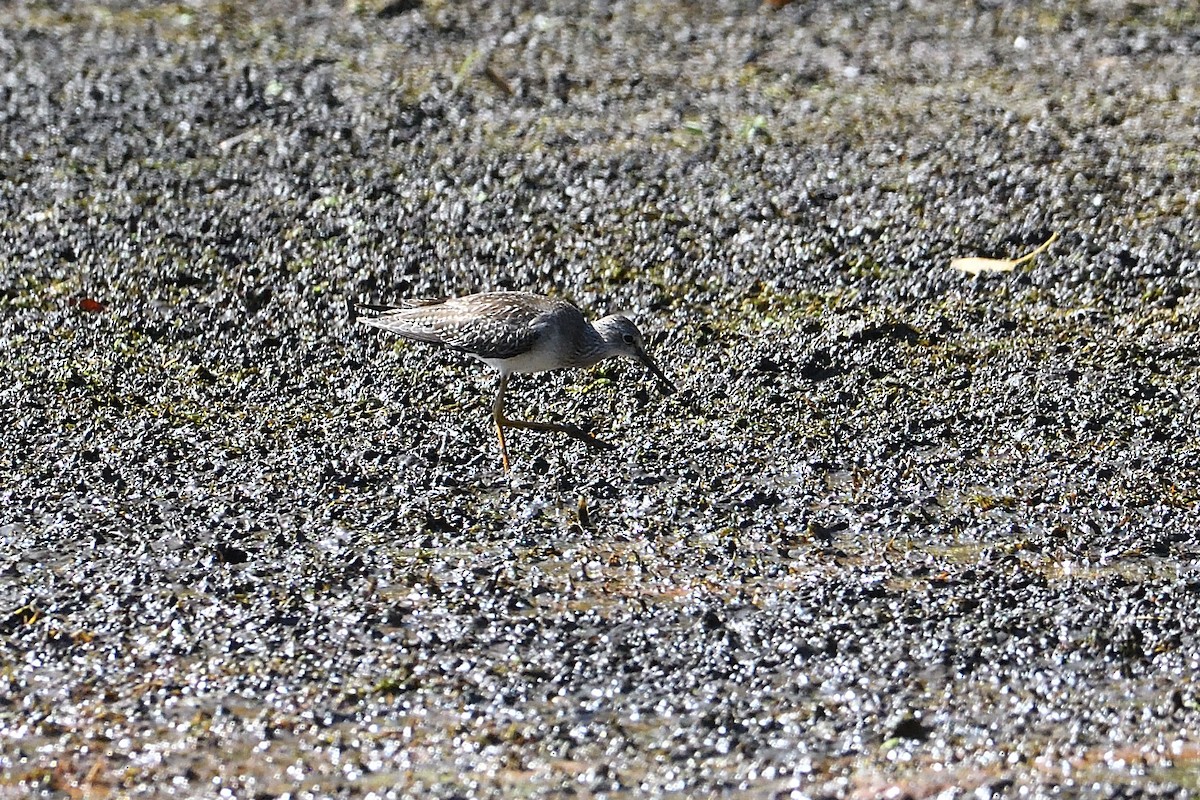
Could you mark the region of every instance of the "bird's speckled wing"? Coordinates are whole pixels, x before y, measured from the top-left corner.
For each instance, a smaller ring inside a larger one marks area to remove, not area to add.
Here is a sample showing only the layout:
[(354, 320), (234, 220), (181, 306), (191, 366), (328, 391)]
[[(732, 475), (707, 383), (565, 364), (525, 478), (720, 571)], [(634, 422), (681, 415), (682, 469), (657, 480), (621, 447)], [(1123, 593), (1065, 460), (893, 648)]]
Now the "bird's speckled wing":
[(405, 338), (440, 344), (484, 358), (509, 359), (532, 349), (544, 331), (546, 325), (560, 314), (580, 314), (575, 308), (566, 302), (524, 292), (496, 292), (453, 298), (408, 300), (397, 306), (359, 306), (366, 314), (357, 318), (361, 323), (392, 332)]

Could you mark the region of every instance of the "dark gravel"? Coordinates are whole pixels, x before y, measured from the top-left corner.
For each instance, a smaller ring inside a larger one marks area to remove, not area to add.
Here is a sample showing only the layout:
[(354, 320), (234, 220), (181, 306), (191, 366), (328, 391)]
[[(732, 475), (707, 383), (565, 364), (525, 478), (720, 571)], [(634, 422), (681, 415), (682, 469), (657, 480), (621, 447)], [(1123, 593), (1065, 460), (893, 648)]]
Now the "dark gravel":
[[(778, 11), (742, 3), (222, 2), (32, 2), (4, 5), (0, 53), (0, 797), (1064, 797), (1195, 797), (1200, 786), (1200, 400), (1200, 93), (1200, 15), (1190, 3), (797, 3)], [(517, 380), (509, 410), (589, 426), (619, 449), (598, 455), (577, 442), (519, 430), (509, 438), (516, 471), (502, 475), (487, 409), (495, 378), (477, 363), (351, 326), (345, 304), (503, 288), (569, 297), (589, 313), (631, 312), (682, 391), (666, 398), (631, 364)], [(948, 268), (954, 256), (1016, 257), (1058, 233), (1047, 253), (1009, 273), (968, 277)]]

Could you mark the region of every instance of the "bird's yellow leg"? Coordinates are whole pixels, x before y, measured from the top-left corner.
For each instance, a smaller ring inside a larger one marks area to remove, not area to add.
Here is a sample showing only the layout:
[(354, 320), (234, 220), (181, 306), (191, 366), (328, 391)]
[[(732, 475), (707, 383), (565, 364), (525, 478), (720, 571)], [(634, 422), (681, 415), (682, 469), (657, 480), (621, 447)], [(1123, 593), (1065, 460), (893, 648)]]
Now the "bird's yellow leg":
[(497, 421), (496, 430), (501, 452), (503, 469), (506, 474), (510, 471), (509, 463), (505, 439), (502, 426)]
[(562, 433), (572, 437), (593, 448), (604, 450), (614, 449), (614, 445), (599, 439), (587, 432), (575, 426), (565, 424), (520, 420), (507, 418), (504, 414), (504, 399), (509, 376), (501, 374), (496, 397), (493, 404), (493, 416), (498, 439), (500, 446), (504, 471), (509, 473), (509, 461), (503, 429), (507, 427), (512, 428)]
[(503, 412), (505, 390), (507, 386), (508, 375), (501, 374), (497, 394), (493, 404), (493, 415), (501, 453), (503, 469), (506, 475), (510, 469), (506, 443), (503, 431), (503, 426), (506, 422)]
[(503, 418), (503, 423), (506, 427), (514, 428), (563, 433), (597, 449), (614, 449), (614, 445), (599, 439), (587, 432), (575, 426), (563, 424), (544, 422), (538, 422)]

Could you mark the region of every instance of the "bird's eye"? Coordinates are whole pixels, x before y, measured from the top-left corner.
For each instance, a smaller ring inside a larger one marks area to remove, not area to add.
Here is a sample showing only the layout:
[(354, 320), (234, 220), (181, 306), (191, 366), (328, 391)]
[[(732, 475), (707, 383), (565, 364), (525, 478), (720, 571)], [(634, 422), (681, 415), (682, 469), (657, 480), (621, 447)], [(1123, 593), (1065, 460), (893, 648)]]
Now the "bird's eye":
[(632, 334), (627, 333), (623, 335), (623, 339), (624, 343), (630, 345), (634, 344), (635, 340)]

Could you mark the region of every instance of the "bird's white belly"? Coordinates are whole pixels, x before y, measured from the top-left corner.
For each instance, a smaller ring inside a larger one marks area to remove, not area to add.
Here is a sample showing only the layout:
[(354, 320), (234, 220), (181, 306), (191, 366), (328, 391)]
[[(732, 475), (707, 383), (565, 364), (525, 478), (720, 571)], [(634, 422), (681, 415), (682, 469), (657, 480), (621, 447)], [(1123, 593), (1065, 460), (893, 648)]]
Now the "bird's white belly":
[(503, 373), (532, 373), (557, 369), (564, 366), (560, 351), (556, 344), (557, 337), (545, 337), (536, 344), (534, 348), (516, 356), (504, 359), (475, 356), (493, 368)]

